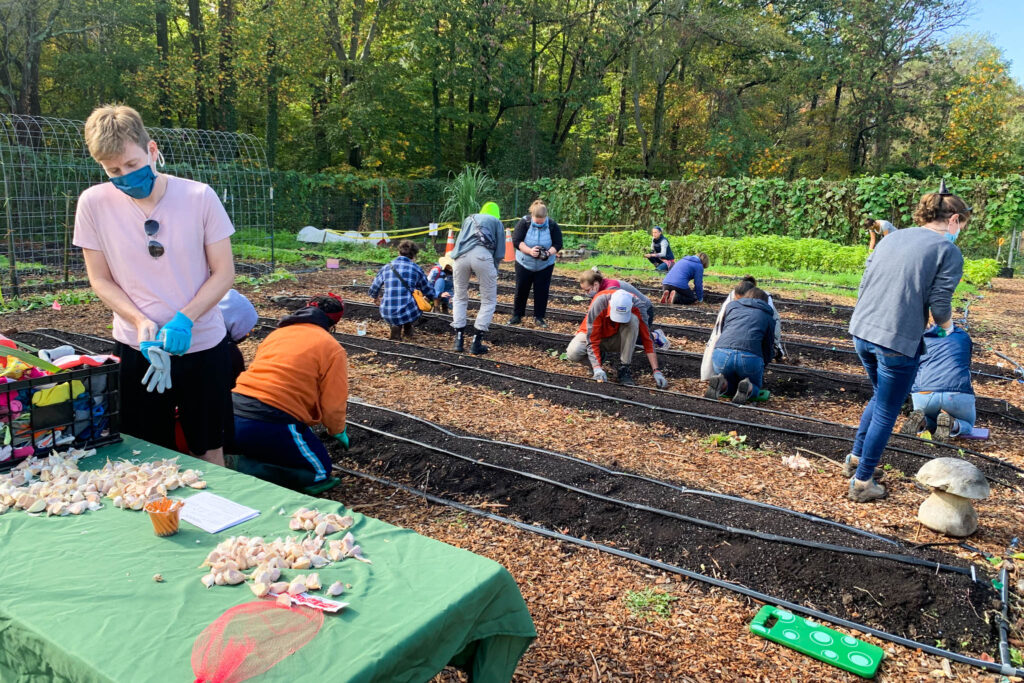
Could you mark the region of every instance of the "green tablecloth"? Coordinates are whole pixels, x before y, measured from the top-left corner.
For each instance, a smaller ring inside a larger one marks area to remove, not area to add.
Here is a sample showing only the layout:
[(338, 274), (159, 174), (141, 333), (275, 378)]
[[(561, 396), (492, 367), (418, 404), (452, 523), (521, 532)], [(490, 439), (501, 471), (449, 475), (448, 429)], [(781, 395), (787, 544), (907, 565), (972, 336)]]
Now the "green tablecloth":
[[(341, 504), (312, 498), (183, 456), (182, 466), (203, 469), (212, 492), (260, 510), (260, 517), (213, 536), (184, 522), (178, 535), (164, 539), (154, 536), (147, 514), (106, 507), (77, 517), (33, 517), (16, 510), (0, 515), (0, 681), (160, 682), (193, 680), (189, 658), (195, 637), (229, 607), (256, 599), (246, 585), (204, 588), (198, 566), (215, 545), (230, 535), (275, 537), (289, 535), (288, 516), (299, 506), (342, 512)], [(311, 643), (255, 680), (320, 681), (425, 681), (450, 662), (464, 665), (478, 681), (509, 680), (519, 659), (536, 634), (527, 608), (512, 577), (502, 566), (490, 560), (356, 513), (352, 531), (372, 565), (350, 559), (319, 570), (324, 586), (338, 579), (353, 585), (342, 598), (351, 605), (339, 614), (326, 616), (323, 627)], [(108, 458), (157, 459), (174, 455), (159, 447), (126, 436), (124, 443), (104, 448), (80, 465), (83, 469), (98, 467)], [(152, 579), (158, 572), (166, 579), (162, 584)]]

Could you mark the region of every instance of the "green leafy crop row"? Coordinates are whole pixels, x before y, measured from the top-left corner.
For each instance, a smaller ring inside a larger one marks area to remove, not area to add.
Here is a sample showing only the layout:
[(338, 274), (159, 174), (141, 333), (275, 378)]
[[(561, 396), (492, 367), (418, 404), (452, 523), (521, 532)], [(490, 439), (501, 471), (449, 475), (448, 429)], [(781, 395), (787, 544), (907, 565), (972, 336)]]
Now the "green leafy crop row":
[[(824, 240), (809, 238), (800, 239), (778, 236), (757, 236), (734, 238), (712, 235), (690, 235), (670, 236), (673, 250), (677, 258), (702, 252), (707, 254), (713, 266), (717, 265), (747, 267), (769, 266), (784, 270), (806, 270), (824, 273), (858, 273), (862, 271), (868, 254), (867, 246), (843, 246)], [(642, 230), (602, 235), (598, 242), (598, 249), (603, 252), (634, 255), (646, 253), (651, 249), (651, 237)], [(976, 286), (986, 286), (1000, 272), (1000, 265), (994, 259), (966, 260), (964, 270), (964, 280)]]

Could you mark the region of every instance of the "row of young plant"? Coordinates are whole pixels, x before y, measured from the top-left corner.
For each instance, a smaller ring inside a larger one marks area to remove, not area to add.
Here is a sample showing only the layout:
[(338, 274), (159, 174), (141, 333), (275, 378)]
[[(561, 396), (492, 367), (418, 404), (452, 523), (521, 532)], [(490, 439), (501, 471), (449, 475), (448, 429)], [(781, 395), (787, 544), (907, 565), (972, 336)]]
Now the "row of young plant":
[[(736, 238), (714, 235), (668, 235), (676, 257), (702, 252), (707, 253), (713, 264), (744, 267), (770, 266), (784, 270), (808, 270), (826, 273), (860, 273), (869, 254), (866, 245), (842, 246), (826, 240), (811, 238), (796, 238), (773, 235)], [(597, 245), (599, 250), (606, 253), (641, 255), (651, 250), (651, 239), (649, 233), (640, 230), (607, 234), (600, 237)], [(1000, 272), (1000, 264), (994, 259), (967, 259), (964, 268), (964, 280), (977, 286), (986, 286)]]

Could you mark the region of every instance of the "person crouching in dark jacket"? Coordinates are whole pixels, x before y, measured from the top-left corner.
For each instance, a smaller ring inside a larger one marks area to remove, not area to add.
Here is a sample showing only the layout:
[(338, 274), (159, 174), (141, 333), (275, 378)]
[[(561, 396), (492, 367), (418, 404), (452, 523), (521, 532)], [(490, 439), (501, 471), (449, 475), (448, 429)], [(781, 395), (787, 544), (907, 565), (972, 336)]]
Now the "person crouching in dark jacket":
[(969, 436), (973, 430), (976, 419), (975, 396), (971, 379), (971, 363), (973, 344), (968, 332), (956, 325), (948, 334), (936, 324), (924, 333), (923, 339), (925, 351), (921, 358), (911, 395), (914, 411), (904, 424), (902, 433), (915, 436), (926, 429), (931, 432), (934, 441), (944, 442), (953, 437)]
[(755, 287), (736, 300), (726, 306), (722, 321), (722, 331), (715, 345), (712, 357), (714, 375), (709, 381), (706, 397), (717, 399), (731, 394), (733, 403), (745, 403), (757, 396), (762, 385), (765, 366), (771, 361), (774, 345), (774, 316), (765, 291)]

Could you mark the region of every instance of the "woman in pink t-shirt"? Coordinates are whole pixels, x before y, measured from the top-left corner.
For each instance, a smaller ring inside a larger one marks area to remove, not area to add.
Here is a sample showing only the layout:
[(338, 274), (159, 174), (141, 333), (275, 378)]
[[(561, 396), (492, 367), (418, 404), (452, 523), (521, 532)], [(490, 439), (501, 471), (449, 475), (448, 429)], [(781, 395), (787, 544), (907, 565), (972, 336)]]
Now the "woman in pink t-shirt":
[[(208, 185), (156, 172), (156, 164), (163, 159), (136, 110), (120, 104), (97, 107), (85, 123), (85, 139), (90, 153), (112, 180), (89, 188), (80, 195), (76, 211), (74, 244), (82, 248), (90, 282), (97, 295), (114, 313), (113, 331), (121, 361), (121, 429), (125, 432), (169, 448), (175, 448), (175, 417), (177, 413), (190, 452), (212, 462), (223, 465), (223, 447), (231, 438), (233, 423), (230, 392), (232, 382), (224, 321), (217, 304), (234, 282), (234, 271), (230, 240), (234, 229), (216, 193)], [(165, 380), (151, 381), (150, 363)], [(165, 358), (169, 367), (162, 373)]]

